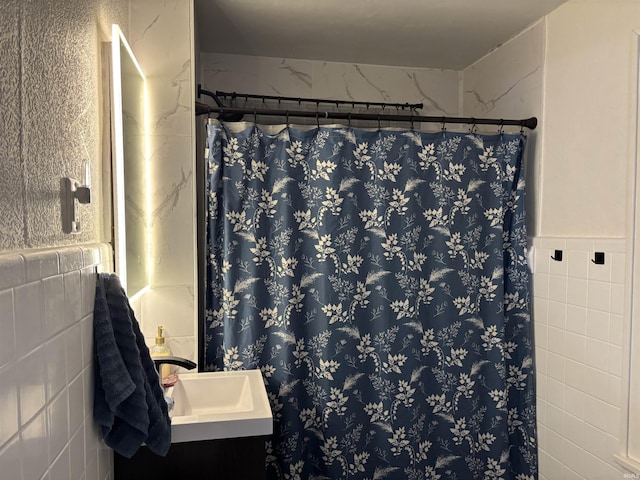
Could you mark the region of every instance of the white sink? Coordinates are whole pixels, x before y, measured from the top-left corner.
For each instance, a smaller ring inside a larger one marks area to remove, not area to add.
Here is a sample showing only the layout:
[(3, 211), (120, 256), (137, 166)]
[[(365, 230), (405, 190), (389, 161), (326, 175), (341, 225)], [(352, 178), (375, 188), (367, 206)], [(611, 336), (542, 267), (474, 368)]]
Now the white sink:
[(239, 437), (270, 435), (273, 430), (272, 415), (264, 383), (260, 370), (180, 374), (178, 383), (165, 393), (174, 399), (175, 404), (170, 414), (172, 422), (172, 443)]

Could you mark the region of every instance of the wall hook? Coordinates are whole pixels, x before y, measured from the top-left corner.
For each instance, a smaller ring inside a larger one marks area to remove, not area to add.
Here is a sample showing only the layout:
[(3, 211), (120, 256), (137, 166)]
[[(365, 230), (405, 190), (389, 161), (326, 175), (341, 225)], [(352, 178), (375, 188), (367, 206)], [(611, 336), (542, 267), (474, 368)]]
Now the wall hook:
[(605, 253), (603, 252), (595, 252), (594, 255), (594, 259), (592, 259), (592, 263), (599, 265), (601, 265), (605, 264)]
[(90, 165), (87, 161), (85, 168), (86, 168), (84, 185), (72, 178), (67, 177), (61, 178), (61, 195), (62, 205), (61, 212), (63, 232), (69, 234), (79, 233), (81, 230), (81, 224), (78, 218), (77, 211), (77, 204), (87, 204), (91, 203), (91, 180)]
[(561, 250), (556, 250), (555, 249), (553, 257), (552, 255), (551, 258), (552, 259), (555, 261), (562, 261), (563, 257), (563, 251)]

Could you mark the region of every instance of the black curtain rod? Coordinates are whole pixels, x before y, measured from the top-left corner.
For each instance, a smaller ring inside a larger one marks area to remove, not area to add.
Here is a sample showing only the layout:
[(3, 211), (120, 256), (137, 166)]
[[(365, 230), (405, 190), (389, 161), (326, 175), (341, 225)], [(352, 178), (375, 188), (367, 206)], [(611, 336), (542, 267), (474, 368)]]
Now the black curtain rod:
[(311, 98), (278, 96), (251, 94), (232, 92), (228, 92), (216, 91), (215, 94), (203, 89), (198, 85), (198, 95), (202, 94), (207, 95), (215, 99), (215, 97), (221, 98), (242, 99), (246, 100), (251, 99), (277, 101), (279, 102), (284, 101), (302, 103), (314, 103), (319, 106), (321, 104), (334, 104), (338, 107), (341, 105), (351, 105), (353, 109), (357, 106), (383, 108), (394, 108), (399, 109), (418, 110), (423, 108), (423, 103), (416, 103), (416, 104), (402, 103), (366, 102), (362, 101), (338, 100)]
[(534, 130), (537, 125), (537, 118), (533, 117), (526, 119), (501, 119), (465, 117), (431, 116), (399, 114), (375, 114), (343, 112), (286, 110), (278, 109), (258, 109), (227, 107), (213, 107), (196, 101), (196, 115), (201, 115), (215, 113), (220, 114), (219, 120), (239, 121), (243, 115), (266, 116), (293, 117), (324, 119), (383, 121), (390, 121), (414, 123), (465, 124), (473, 126), (480, 125), (517, 126)]

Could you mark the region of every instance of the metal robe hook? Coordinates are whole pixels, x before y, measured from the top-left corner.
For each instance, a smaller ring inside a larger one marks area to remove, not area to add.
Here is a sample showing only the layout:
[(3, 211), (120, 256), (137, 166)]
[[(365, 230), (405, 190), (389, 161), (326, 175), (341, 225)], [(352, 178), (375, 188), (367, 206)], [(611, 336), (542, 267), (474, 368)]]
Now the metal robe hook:
[(563, 257), (563, 251), (561, 250), (555, 250), (553, 256), (551, 256), (551, 259), (558, 262), (562, 261)]
[(595, 252), (594, 255), (594, 259), (591, 260), (593, 264), (600, 265), (604, 265), (605, 263), (605, 253), (603, 252)]

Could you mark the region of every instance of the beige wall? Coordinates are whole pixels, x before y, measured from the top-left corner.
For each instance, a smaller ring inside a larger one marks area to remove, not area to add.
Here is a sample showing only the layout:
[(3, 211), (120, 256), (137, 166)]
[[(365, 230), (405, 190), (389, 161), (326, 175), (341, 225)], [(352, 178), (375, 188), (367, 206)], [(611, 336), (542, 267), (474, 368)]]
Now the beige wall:
[(636, 85), (635, 59), (637, 38), (632, 29), (640, 27), (640, 3), (636, 0), (572, 0), (547, 16), (544, 101), (542, 160), (543, 181), (538, 196), (540, 200), (539, 218), (540, 234), (548, 236), (600, 236), (625, 237), (628, 197), (627, 180), (634, 144), (629, 140), (634, 137), (635, 107), (633, 90)]
[[(629, 288), (624, 271), (631, 256), (626, 250), (627, 208), (630, 195), (627, 178), (634, 164), (635, 95), (636, 35), (632, 30), (640, 26), (640, 3), (636, 0), (572, 0), (551, 13), (538, 23), (463, 72), (464, 112), (469, 115), (511, 116), (538, 115), (541, 125), (528, 140), (527, 190), (528, 226), (533, 252), (533, 309), (535, 325), (538, 396), (538, 416), (541, 480), (622, 478), (624, 470), (613, 460), (626, 433), (620, 426), (624, 414), (623, 383), (625, 341), (625, 298)], [(605, 252), (605, 266), (591, 263), (595, 251)], [(562, 263), (549, 259), (557, 248), (565, 253)]]

